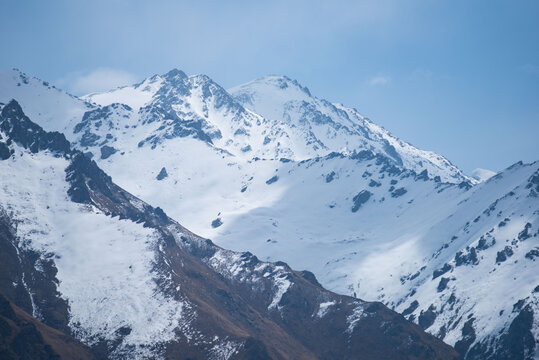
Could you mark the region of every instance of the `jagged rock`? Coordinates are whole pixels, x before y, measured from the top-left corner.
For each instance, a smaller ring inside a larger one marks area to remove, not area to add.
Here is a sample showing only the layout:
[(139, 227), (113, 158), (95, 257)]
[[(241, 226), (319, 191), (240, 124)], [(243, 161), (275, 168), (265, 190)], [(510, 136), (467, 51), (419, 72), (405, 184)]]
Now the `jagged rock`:
[(528, 179), (528, 183), (526, 186), (526, 188), (534, 190), (537, 192), (539, 192), (539, 171), (535, 173)]
[(326, 183), (329, 183), (334, 180), (335, 175), (336, 175), (334, 171), (331, 171), (326, 177), (325, 179)]
[(353, 201), (353, 205), (351, 209), (352, 212), (357, 212), (361, 206), (367, 202), (371, 197), (372, 193), (366, 190), (361, 190), (358, 194), (354, 196)]
[(168, 177), (168, 174), (165, 167), (163, 167), (155, 178), (159, 181), (164, 179)]
[(10, 149), (6, 143), (0, 142), (0, 160), (4, 160), (8, 159), (11, 155), (11, 153)]
[(106, 146), (102, 146), (100, 150), (101, 152), (101, 159), (106, 159), (110, 157), (111, 155), (115, 154), (118, 150), (112, 147), (105, 145)]
[(518, 238), (520, 241), (524, 241), (532, 236), (530, 235), (529, 230), (531, 227), (531, 223), (527, 222), (523, 230), (518, 234)]
[(505, 246), (505, 248), (501, 251), (497, 252), (496, 261), (498, 264), (503, 262), (507, 260), (507, 258), (512, 256), (513, 255), (513, 251), (511, 247), (509, 246)]
[(447, 288), (447, 284), (448, 284), (450, 279), (448, 278), (442, 277), (437, 287), (437, 292), (441, 292), (445, 290)]
[(278, 181), (279, 177), (276, 175), (266, 181), (266, 184), (269, 185), (274, 183)]
[(312, 283), (312, 284), (322, 288), (322, 286), (318, 281), (313, 273), (309, 271), (305, 270), (303, 270), (302, 272), (301, 270), (301, 275), (307, 280)]
[(458, 251), (455, 256), (455, 266), (470, 265), (477, 265), (479, 262), (477, 255), (476, 249), (472, 246), (470, 249), (466, 251), (466, 253), (462, 251)]
[(24, 114), (20, 106), (15, 100), (11, 100), (8, 104), (3, 107), (0, 113), (0, 130), (4, 132), (11, 140), (18, 143), (33, 153), (36, 153), (43, 150), (48, 150), (52, 152), (64, 154), (70, 151), (70, 145), (62, 133), (54, 132), (46, 132), (39, 126), (31, 121)]
[(426, 169), (421, 172), (421, 173), (416, 176), (416, 180), (428, 181), (429, 179), (428, 171)]
[(401, 187), (402, 188), (395, 189), (391, 194), (392, 197), (395, 198), (399, 197), (407, 193), (407, 191), (406, 189)]
[(434, 271), (433, 274), (432, 280), (433, 280), (442, 275), (446, 273), (452, 269), (452, 266), (446, 263), (445, 263), (443, 267)]
[(413, 300), (415, 301), (411, 302), (409, 307), (402, 312), (402, 315), (405, 316), (406, 316), (412, 313), (418, 308), (419, 304), (417, 300)]
[(459, 185), (458, 184), (459, 188), (467, 190), (471, 189), (472, 186), (469, 181), (465, 181), (461, 182)]
[(486, 240), (485, 236), (481, 236), (481, 237), (476, 248), (479, 251), (488, 249), (496, 243), (496, 241), (493, 237), (490, 242), (491, 243), (487, 243), (487, 238)]
[(421, 311), (421, 312), (418, 318), (418, 324), (424, 329), (428, 329), (434, 322), (437, 316), (436, 309), (434, 305), (432, 305), (425, 311)]
[(213, 220), (211, 224), (212, 228), (216, 228), (221, 226), (223, 223), (221, 219), (219, 218), (217, 218)]
[(89, 147), (97, 145), (98, 141), (100, 140), (100, 136), (97, 135), (93, 133), (87, 132), (83, 134), (80, 141), (80, 145), (84, 147)]
[(504, 227), (510, 220), (509, 218), (505, 218), (505, 219), (501, 221), (498, 225), (498, 227)]
[(476, 319), (472, 317), (465, 323), (462, 329), (462, 339), (455, 343), (455, 349), (460, 355), (464, 357), (469, 348), (474, 342), (476, 338), (475, 330), (473, 326), (474, 320)]
[(507, 332), (501, 336), (500, 341), (503, 346), (499, 346), (499, 352), (497, 355), (499, 359), (517, 360), (518, 359), (531, 359), (534, 357), (536, 341), (532, 332), (534, 313), (530, 306), (526, 305), (519, 313), (511, 323)]
[(539, 249), (537, 248), (529, 251), (525, 254), (525, 258), (532, 260), (535, 260), (535, 258), (539, 257)]

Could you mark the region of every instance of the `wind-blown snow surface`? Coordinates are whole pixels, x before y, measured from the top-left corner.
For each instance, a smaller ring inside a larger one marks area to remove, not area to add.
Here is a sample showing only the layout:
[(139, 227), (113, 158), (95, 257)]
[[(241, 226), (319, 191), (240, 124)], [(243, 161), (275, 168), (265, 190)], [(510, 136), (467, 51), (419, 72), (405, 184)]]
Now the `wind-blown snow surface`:
[[(539, 165), (518, 164), (485, 182), (471, 187), (472, 181), (440, 155), (419, 150), (396, 138), (355, 111), (314, 97), (298, 83), (285, 77), (267, 77), (226, 91), (203, 75), (189, 77), (175, 69), (164, 75), (151, 77), (140, 84), (86, 97), (93, 105), (67, 135), (81, 150), (91, 152), (96, 160), (121, 186), (144, 200), (157, 204), (187, 227), (227, 248), (250, 251), (266, 259), (287, 261), (292, 267), (312, 270), (323, 285), (334, 291), (383, 302), (400, 311), (452, 345), (466, 338), (467, 324), (473, 318), (474, 338), (463, 351), (482, 344), (501, 330), (506, 332), (519, 310), (511, 307), (519, 300), (524, 300), (521, 307), (531, 306), (537, 315), (537, 261), (534, 251), (537, 246), (538, 198), (527, 188)], [(530, 238), (524, 242), (517, 239), (529, 222)], [(493, 245), (479, 245), (482, 236), (490, 244), (490, 236), (497, 239)], [(538, 339), (536, 314), (533, 321), (533, 337)], [(164, 168), (167, 176), (157, 178)], [(506, 226), (498, 226), (508, 218)]]
[(472, 178), (473, 178), (479, 182), (482, 182), (487, 180), (497, 174), (495, 172), (485, 169), (477, 168), (472, 171)]
[(39, 125), (48, 131), (71, 132), (75, 124), (79, 122), (85, 112), (92, 108), (91, 105), (73, 96), (68, 94), (48, 83), (36, 78), (27, 75), (15, 69), (3, 72), (0, 72), (0, 102), (7, 103), (12, 99), (17, 99), (23, 110), (31, 119), (39, 119)]
[(173, 330), (185, 321), (182, 316), (183, 304), (162, 294), (154, 280), (153, 264), (155, 256), (156, 238), (152, 230), (129, 220), (119, 220), (106, 215), (93, 208), (71, 202), (67, 195), (69, 185), (65, 180), (68, 161), (61, 157), (54, 157), (46, 151), (33, 154), (13, 144), (16, 149), (16, 155), (2, 162), (2, 170), (0, 174), (0, 207), (7, 211), (17, 222), (17, 233), (20, 239), (19, 248), (36, 250), (45, 258), (53, 256), (58, 272), (58, 290), (63, 298), (69, 301), (70, 311), (70, 326), (78, 339), (89, 345), (102, 340), (113, 341), (118, 338), (117, 330), (123, 327), (130, 328), (131, 332), (123, 339), (115, 354), (119, 356), (126, 352), (137, 358), (152, 354), (151, 349), (174, 338)]

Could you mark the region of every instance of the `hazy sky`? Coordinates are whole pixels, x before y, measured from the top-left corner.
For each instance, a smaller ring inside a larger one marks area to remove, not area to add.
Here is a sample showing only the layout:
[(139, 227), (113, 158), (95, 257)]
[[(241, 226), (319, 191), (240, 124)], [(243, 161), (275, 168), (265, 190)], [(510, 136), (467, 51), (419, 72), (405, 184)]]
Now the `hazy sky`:
[(157, 1), (98, 0), (40, 1), (0, 0), (0, 71), (15, 67), (27, 73), (51, 82), (75, 94), (101, 90), (136, 81), (177, 67), (189, 74), (205, 73), (226, 88), (269, 74), (286, 74), (308, 87), (314, 95), (355, 108), (399, 137), (421, 148), (441, 153), (468, 173), (476, 167), (500, 170), (519, 160), (530, 161), (539, 160), (539, 1), (408, 0), (338, 1)]

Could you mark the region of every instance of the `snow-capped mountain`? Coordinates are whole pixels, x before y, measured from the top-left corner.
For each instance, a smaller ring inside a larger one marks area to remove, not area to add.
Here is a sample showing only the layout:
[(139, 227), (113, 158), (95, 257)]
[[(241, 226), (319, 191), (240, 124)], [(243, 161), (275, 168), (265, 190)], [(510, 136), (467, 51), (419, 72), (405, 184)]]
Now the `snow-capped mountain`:
[(345, 154), (361, 150), (369, 150), (389, 158), (398, 165), (418, 173), (426, 170), (433, 176), (440, 176), (442, 181), (454, 182), (469, 178), (442, 156), (432, 152), (420, 150), (393, 136), (386, 130), (375, 124), (355, 110), (314, 97), (306, 87), (285, 76), (268, 76), (228, 90), (241, 104), (263, 116), (269, 124), (269, 129), (278, 129), (284, 127), (288, 130), (284, 134), (274, 131), (280, 142), (290, 139), (293, 144), (302, 144), (301, 149), (293, 160), (303, 160), (327, 155), (332, 152), (339, 152)]
[[(269, 263), (260, 261), (253, 254), (229, 251), (193, 234), (170, 218), (159, 208), (154, 208), (115, 185), (109, 176), (84, 154), (70, 149), (70, 144), (61, 133), (45, 131), (26, 117), (18, 103), (13, 100), (0, 108), (0, 140), (2, 155), (0, 164), (0, 258), (9, 260), (0, 263), (0, 319), (3, 335), (18, 331), (22, 321), (30, 321), (35, 340), (30, 344), (53, 358), (61, 352), (67, 358), (91, 358), (88, 350), (59, 332), (53, 334), (68, 344), (57, 341), (43, 351), (39, 341), (51, 341), (46, 325), (71, 335), (90, 347), (95, 358), (126, 359), (158, 358), (257, 359), (277, 359), (356, 358), (358, 353), (370, 358), (391, 359), (457, 359), (457, 354), (453, 349), (382, 305), (332, 293), (322, 288), (310, 272), (295, 272), (283, 262)], [(8, 347), (0, 353), (16, 356), (20, 348), (8, 338)]]
[[(204, 75), (190, 76), (176, 69), (134, 85), (77, 99), (58, 91), (59, 103), (71, 98), (84, 110), (79, 121), (72, 121), (64, 110), (55, 109), (59, 117), (49, 130), (64, 131), (74, 146), (90, 155), (118, 184), (141, 199), (158, 205), (189, 229), (233, 250), (249, 251), (268, 261), (284, 260), (293, 267), (312, 271), (324, 287), (340, 293), (381, 301), (456, 348), (469, 359), (517, 358), (532, 358), (538, 339), (537, 277), (538, 217), (539, 210), (535, 185), (539, 164), (517, 164), (484, 182), (486, 175), (469, 178), (439, 154), (420, 150), (395, 137), (354, 110), (316, 98), (305, 87), (286, 77), (269, 76), (227, 91)], [(30, 95), (20, 105), (36, 114), (35, 122), (43, 123), (49, 115), (35, 107)], [(8, 101), (14, 82), (0, 85), (0, 101)], [(39, 79), (26, 86), (44, 88)], [(55, 89), (31, 90), (49, 93)], [(520, 233), (528, 234), (520, 241)]]
[(434, 153), (420, 150), (393, 136), (361, 115), (354, 109), (348, 109), (341, 105), (335, 105), (312, 96), (307, 88), (288, 78), (271, 76), (231, 89), (229, 93), (205, 75), (188, 76), (180, 70), (173, 70), (162, 76), (154, 76), (137, 85), (125, 87), (105, 93), (85, 96), (85, 100), (103, 106), (119, 103), (127, 104), (137, 115), (142, 126), (158, 120), (160, 128), (152, 132), (141, 144), (150, 143), (153, 147), (167, 139), (192, 135), (234, 155), (245, 159), (260, 158), (277, 160), (281, 158), (299, 161), (327, 155), (333, 152), (347, 154), (361, 150), (370, 150), (378, 154), (382, 154), (407, 169), (421, 172), (426, 169), (432, 176), (439, 176), (443, 181), (458, 182), (470, 179), (443, 157)]
[(487, 180), (496, 175), (496, 172), (491, 171), (486, 169), (477, 168), (472, 171), (472, 178), (473, 178), (479, 182), (482, 182)]

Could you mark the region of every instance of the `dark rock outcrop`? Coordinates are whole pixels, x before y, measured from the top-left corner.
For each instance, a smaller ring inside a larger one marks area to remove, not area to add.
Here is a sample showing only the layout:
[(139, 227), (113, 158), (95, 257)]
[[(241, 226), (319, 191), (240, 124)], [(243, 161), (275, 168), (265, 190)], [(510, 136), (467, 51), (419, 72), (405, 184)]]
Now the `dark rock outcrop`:
[(168, 177), (168, 174), (165, 167), (163, 167), (160, 171), (156, 177), (157, 180), (162, 180)]
[(15, 100), (11, 100), (8, 104), (3, 107), (0, 113), (0, 131), (7, 135), (10, 140), (15, 142), (34, 153), (45, 150), (48, 150), (56, 154), (66, 154), (70, 152), (70, 145), (63, 134), (56, 132), (46, 132), (38, 125), (32, 122), (29, 118), (25, 116), (20, 106)]
[(115, 154), (118, 150), (113, 147), (107, 146), (109, 145), (105, 145), (100, 148), (101, 155), (101, 159), (106, 159), (110, 157), (111, 155)]
[(274, 183), (278, 181), (279, 177), (276, 175), (266, 181), (266, 185), (267, 184), (269, 185)]
[(372, 193), (366, 190), (363, 190), (353, 197), (353, 205), (351, 209), (352, 212), (357, 212), (361, 206), (367, 202), (371, 197)]

